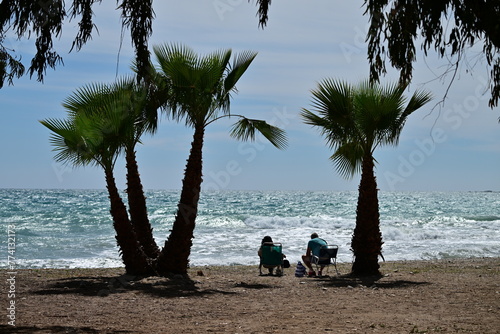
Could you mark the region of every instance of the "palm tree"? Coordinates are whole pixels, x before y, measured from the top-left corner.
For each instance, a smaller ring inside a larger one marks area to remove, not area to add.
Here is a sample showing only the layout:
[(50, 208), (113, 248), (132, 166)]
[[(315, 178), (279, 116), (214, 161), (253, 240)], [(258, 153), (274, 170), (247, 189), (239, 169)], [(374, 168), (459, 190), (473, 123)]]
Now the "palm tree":
[(153, 48), (158, 64), (158, 76), (163, 86), (169, 87), (169, 92), (164, 101), (164, 108), (174, 120), (185, 119), (186, 124), (194, 129), (193, 138), (189, 157), (187, 161), (178, 208), (171, 232), (158, 259), (158, 272), (164, 275), (169, 273), (186, 275), (189, 262), (189, 258), (194, 232), (202, 180), (202, 153), (205, 130), (210, 124), (224, 117), (235, 117), (239, 119), (233, 126), (231, 134), (235, 138), (245, 140), (255, 138), (255, 131), (260, 131), (276, 148), (284, 148), (286, 144), (286, 137), (282, 130), (268, 124), (264, 121), (245, 118), (244, 116), (231, 114), (230, 109), (231, 94), (236, 91), (235, 85), (255, 58), (257, 53), (249, 52), (244, 52), (236, 56), (232, 64), (230, 62), (232, 50), (222, 50), (203, 56), (199, 56), (190, 48), (179, 45), (162, 45)]
[(409, 115), (430, 101), (431, 97), (429, 93), (417, 91), (412, 96), (406, 105), (406, 99), (403, 95), (407, 85), (389, 85), (384, 87), (364, 81), (357, 86), (351, 86), (344, 82), (327, 79), (319, 83), (317, 89), (312, 91), (313, 99), (312, 105), (313, 111), (303, 109), (301, 115), (305, 123), (319, 128), (321, 133), (326, 138), (327, 144), (335, 151), (330, 158), (341, 175), (348, 178), (361, 171), (361, 178), (357, 206), (356, 224), (352, 239), (351, 247), (355, 258), (352, 268), (352, 275), (379, 275), (378, 257), (382, 255), (382, 236), (380, 230), (379, 212), (376, 179), (374, 173), (374, 152), (377, 146), (398, 144), (400, 134)]
[(154, 239), (150, 222), (148, 217), (146, 200), (137, 164), (135, 148), (145, 132), (154, 133), (157, 127), (157, 108), (150, 104), (151, 98), (151, 92), (146, 86), (137, 84), (133, 78), (123, 78), (110, 85), (103, 84), (87, 86), (77, 91), (63, 103), (64, 107), (73, 114), (83, 113), (101, 115), (104, 107), (112, 110), (118, 117), (113, 119), (115, 129), (118, 142), (125, 150), (125, 154), (127, 173), (127, 190), (130, 218), (139, 242), (148, 257), (155, 258), (159, 255), (159, 249)]
[(110, 209), (116, 234), (116, 238), (127, 273), (135, 275), (146, 275), (152, 273), (152, 269), (147, 257), (138, 243), (134, 230), (128, 217), (126, 208), (119, 194), (114, 178), (113, 171), (117, 159), (122, 149), (118, 134), (119, 130), (117, 126), (120, 122), (121, 115), (108, 109), (97, 114), (74, 113), (70, 109), (68, 120), (48, 119), (40, 122), (53, 132), (50, 141), (57, 153), (55, 157), (56, 161), (69, 164), (76, 167), (90, 165), (101, 166), (104, 170), (111, 208)]

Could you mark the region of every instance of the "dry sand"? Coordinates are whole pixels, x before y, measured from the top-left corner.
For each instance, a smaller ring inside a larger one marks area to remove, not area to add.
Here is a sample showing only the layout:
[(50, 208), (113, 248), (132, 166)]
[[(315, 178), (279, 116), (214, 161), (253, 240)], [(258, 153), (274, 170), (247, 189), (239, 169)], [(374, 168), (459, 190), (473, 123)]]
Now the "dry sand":
[[(190, 269), (190, 280), (152, 277), (138, 280), (124, 275), (124, 269), (58, 269), (18, 270), (14, 276), (4, 270), (0, 271), (4, 287), (1, 298), (3, 316), (0, 332), (5, 333), (500, 333), (500, 257), (456, 260), (393, 262), (381, 263), (382, 278), (376, 281), (355, 279), (344, 276), (349, 272), (350, 264), (339, 264), (340, 276), (336, 276), (333, 267), (329, 271), (330, 278), (298, 278), (294, 276), (294, 264), (280, 277), (259, 276), (257, 266), (198, 267)], [(9, 303), (15, 300), (15, 326), (8, 325)], [(15, 279), (15, 298), (7, 296), (13, 280), (7, 281), (12, 275)]]

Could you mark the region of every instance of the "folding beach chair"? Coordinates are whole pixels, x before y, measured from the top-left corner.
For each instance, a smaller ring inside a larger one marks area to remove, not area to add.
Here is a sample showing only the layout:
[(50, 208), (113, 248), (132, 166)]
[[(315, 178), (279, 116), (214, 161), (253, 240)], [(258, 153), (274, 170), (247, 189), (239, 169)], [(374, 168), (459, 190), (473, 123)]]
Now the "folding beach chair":
[(325, 245), (320, 248), (319, 256), (313, 255), (311, 259), (311, 264), (316, 266), (316, 271), (319, 272), (322, 267), (326, 267), (328, 272), (328, 267), (332, 264), (335, 268), (337, 275), (339, 274), (336, 263), (337, 261), (338, 245)]
[(262, 254), (260, 258), (260, 262), (259, 269), (260, 275), (263, 275), (262, 271), (262, 267), (267, 268), (271, 270), (276, 268), (276, 276), (282, 276), (283, 274), (284, 262), (282, 248), (282, 243), (266, 242), (261, 245)]

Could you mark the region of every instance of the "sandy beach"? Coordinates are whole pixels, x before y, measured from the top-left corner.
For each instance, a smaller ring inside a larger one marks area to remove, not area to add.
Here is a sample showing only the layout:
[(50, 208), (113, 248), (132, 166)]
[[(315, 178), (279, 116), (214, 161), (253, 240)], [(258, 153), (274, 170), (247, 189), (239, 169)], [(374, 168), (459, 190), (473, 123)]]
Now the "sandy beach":
[[(381, 262), (382, 277), (377, 280), (348, 278), (350, 264), (339, 264), (340, 276), (330, 267), (329, 277), (317, 278), (294, 277), (295, 265), (285, 270), (284, 277), (259, 276), (257, 266), (198, 267), (190, 269), (190, 279), (153, 277), (140, 279), (124, 275), (123, 268), (103, 269), (45, 269), (17, 270), (14, 275), (5, 270), (0, 271), (3, 278), (2, 309), (4, 314), (0, 328), (1, 333), (308, 333), (500, 333), (500, 258), (477, 258), (454, 260), (389, 262)], [(8, 293), (15, 288), (15, 297)], [(11, 305), (14, 300), (15, 310)]]

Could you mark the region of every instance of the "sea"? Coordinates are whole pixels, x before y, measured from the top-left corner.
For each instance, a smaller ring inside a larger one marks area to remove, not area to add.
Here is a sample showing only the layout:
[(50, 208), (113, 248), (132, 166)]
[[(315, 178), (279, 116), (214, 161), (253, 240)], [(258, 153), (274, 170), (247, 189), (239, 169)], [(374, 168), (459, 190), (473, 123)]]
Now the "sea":
[[(194, 266), (217, 265), (250, 265), (258, 263), (257, 251), (262, 238), (267, 235), (283, 245), (283, 251), (292, 264), (300, 260), (311, 234), (316, 232), (329, 243), (339, 245), (338, 262), (349, 263), (353, 261), (350, 245), (355, 223), (358, 192), (314, 191), (202, 191), (189, 264)], [(0, 268), (94, 268), (123, 266), (119, 256), (109, 211), (110, 207), (106, 190), (60, 190), (0, 189)], [(383, 241), (383, 256), (385, 261), (402, 260), (425, 260), (500, 256), (500, 192), (389, 192), (379, 191), (380, 223)], [(152, 190), (146, 192), (149, 216), (157, 243), (162, 247), (170, 232), (180, 194), (180, 190)]]

